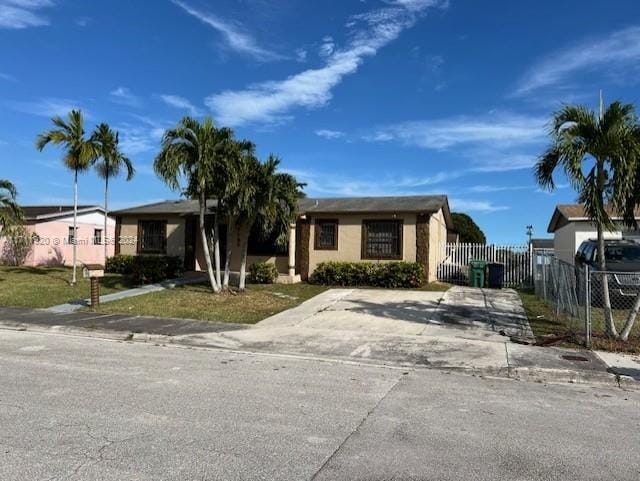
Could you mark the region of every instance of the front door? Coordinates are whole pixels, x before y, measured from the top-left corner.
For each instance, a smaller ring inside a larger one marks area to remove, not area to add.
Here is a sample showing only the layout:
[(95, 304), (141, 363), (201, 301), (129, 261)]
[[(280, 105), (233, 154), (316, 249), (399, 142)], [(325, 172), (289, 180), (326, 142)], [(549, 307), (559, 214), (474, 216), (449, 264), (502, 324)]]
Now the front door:
[(185, 229), (185, 248), (184, 265), (185, 271), (194, 271), (196, 268), (196, 244), (198, 229), (198, 222), (197, 217), (191, 216), (186, 218)]

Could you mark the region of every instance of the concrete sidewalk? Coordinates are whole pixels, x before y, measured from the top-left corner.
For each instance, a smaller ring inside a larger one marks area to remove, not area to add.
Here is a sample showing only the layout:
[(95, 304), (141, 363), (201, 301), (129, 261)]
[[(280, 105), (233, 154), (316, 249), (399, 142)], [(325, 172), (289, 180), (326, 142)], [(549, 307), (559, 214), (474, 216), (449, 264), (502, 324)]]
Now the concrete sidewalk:
[[(178, 286), (198, 283), (206, 281), (206, 275), (202, 274), (198, 274), (175, 279), (170, 279), (159, 283), (146, 285), (113, 293), (100, 296), (100, 303), (105, 303), (127, 298), (134, 297), (150, 293), (174, 288)], [(68, 303), (53, 306), (45, 309), (46, 311), (54, 313), (69, 313), (77, 311), (90, 305), (90, 299), (81, 299)]]

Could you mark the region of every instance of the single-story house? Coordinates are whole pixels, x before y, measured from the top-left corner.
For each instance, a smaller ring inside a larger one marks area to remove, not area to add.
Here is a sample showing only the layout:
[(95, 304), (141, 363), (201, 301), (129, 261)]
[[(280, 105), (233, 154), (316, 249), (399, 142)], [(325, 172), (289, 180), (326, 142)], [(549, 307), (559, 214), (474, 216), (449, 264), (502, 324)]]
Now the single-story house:
[[(326, 261), (370, 261), (374, 262), (411, 261), (422, 263), (428, 281), (435, 280), (441, 246), (446, 243), (448, 233), (453, 227), (447, 197), (443, 195), (424, 196), (299, 199), (297, 219), (291, 226), (287, 246), (278, 246), (272, 241), (261, 241), (258, 236), (251, 236), (248, 248), (248, 264), (264, 260), (274, 263), (280, 273), (279, 282), (292, 283), (307, 279), (319, 263)], [(163, 254), (183, 257), (186, 270), (202, 270), (206, 269), (198, 227), (198, 202), (194, 199), (162, 202), (125, 209), (113, 213), (116, 217), (116, 254)], [(235, 227), (222, 225), (220, 229), (221, 237), (221, 253), (224, 257), (228, 229), (232, 229), (229, 238), (235, 243), (230, 263), (232, 271), (238, 271), (240, 264), (240, 236)], [(213, 215), (209, 212), (206, 222), (211, 224)], [(215, 199), (208, 204), (215, 207)]]
[[(24, 265), (32, 266), (45, 265), (72, 265), (73, 241), (77, 241), (77, 260), (81, 263), (104, 263), (104, 242), (108, 242), (107, 249), (107, 256), (113, 255), (115, 247), (113, 240), (115, 232), (115, 220), (109, 216), (107, 223), (108, 232), (104, 232), (105, 211), (102, 207), (91, 205), (84, 205), (78, 206), (76, 232), (73, 231), (73, 205), (42, 205), (38, 206), (22, 206), (25, 225), (33, 240), (33, 248)], [(6, 241), (0, 237), (0, 258), (6, 255)]]
[(553, 250), (554, 246), (554, 238), (531, 238), (530, 244), (532, 249), (544, 249)]
[[(548, 232), (554, 234), (554, 240), (553, 245), (555, 257), (565, 262), (573, 264), (575, 255), (581, 243), (586, 240), (597, 238), (597, 231), (595, 226), (590, 221), (585, 212), (584, 206), (580, 204), (561, 204), (556, 206), (548, 227)], [(633, 238), (638, 236), (638, 232), (625, 229), (621, 224), (619, 229), (611, 232), (605, 231), (604, 234), (605, 239), (619, 239), (625, 237)], [(620, 221), (623, 219), (618, 214), (610, 210), (609, 214), (614, 221)], [(640, 208), (636, 213), (636, 219), (640, 221)]]

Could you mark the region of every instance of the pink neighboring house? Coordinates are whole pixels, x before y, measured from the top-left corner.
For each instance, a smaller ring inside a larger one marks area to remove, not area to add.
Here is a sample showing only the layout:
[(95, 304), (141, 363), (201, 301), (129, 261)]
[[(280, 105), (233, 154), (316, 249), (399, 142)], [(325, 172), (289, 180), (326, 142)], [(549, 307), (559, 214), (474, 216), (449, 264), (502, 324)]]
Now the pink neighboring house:
[[(25, 263), (29, 266), (46, 265), (71, 265), (73, 257), (73, 206), (22, 206), (28, 231), (35, 234), (33, 251)], [(77, 223), (77, 258), (79, 263), (104, 263), (104, 241), (108, 242), (108, 256), (114, 256), (115, 220), (109, 216), (106, 235), (104, 229), (104, 209), (98, 206), (85, 206), (78, 206)], [(3, 242), (0, 238), (0, 255), (2, 252)]]

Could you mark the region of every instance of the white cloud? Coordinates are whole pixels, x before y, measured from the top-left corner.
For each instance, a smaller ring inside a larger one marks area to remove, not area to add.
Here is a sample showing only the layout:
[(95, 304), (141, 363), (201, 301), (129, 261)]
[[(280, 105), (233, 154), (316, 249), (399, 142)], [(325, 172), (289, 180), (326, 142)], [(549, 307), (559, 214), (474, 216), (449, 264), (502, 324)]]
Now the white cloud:
[(509, 186), (487, 185), (478, 185), (468, 188), (469, 192), (478, 193), (491, 193), (511, 191), (516, 191), (530, 189), (532, 186)]
[(123, 123), (116, 127), (120, 134), (120, 142), (123, 152), (128, 155), (133, 156), (141, 153), (159, 149), (161, 140), (165, 130), (170, 125), (167, 123), (159, 122), (153, 119), (139, 115), (131, 115), (138, 121), (134, 124), (130, 123)]
[(442, 6), (441, 0), (406, 0), (392, 2), (389, 6), (352, 17), (350, 24), (349, 41), (346, 47), (335, 49), (327, 59), (325, 65), (319, 68), (311, 69), (292, 75), (284, 80), (263, 82), (238, 91), (229, 90), (209, 96), (205, 102), (223, 124), (234, 126), (255, 122), (266, 123), (278, 123), (291, 118), (289, 111), (297, 107), (316, 108), (325, 105), (332, 97), (332, 90), (348, 75), (354, 74), (366, 58), (375, 55), (378, 50), (394, 40), (406, 29), (414, 25), (420, 16), (429, 7)]
[(612, 68), (634, 68), (637, 75), (637, 66), (640, 59), (640, 26), (634, 26), (612, 33), (608, 36), (573, 46), (557, 52), (534, 65), (523, 77), (515, 91), (515, 95), (525, 95), (544, 87), (559, 86), (574, 74), (596, 70), (606, 72)]
[(13, 76), (12, 75), (0, 72), (0, 80), (12, 81), (16, 81), (16, 78)]
[(346, 134), (343, 132), (334, 130), (326, 129), (317, 129), (319, 130), (315, 130), (315, 134), (326, 139), (331, 140), (335, 139), (344, 138)]
[(50, 23), (47, 17), (42, 15), (39, 10), (44, 8), (51, 7), (55, 4), (50, 0), (0, 0), (0, 29), (22, 29), (30, 27), (46, 26)]
[(69, 99), (53, 98), (49, 97), (40, 99), (36, 101), (27, 102), (13, 101), (7, 103), (11, 108), (19, 112), (40, 116), (49, 117), (57, 116), (66, 117), (71, 110), (78, 109), (82, 110), (85, 118), (91, 118), (91, 114), (87, 110), (82, 108), (77, 101)]
[(116, 103), (133, 107), (139, 107), (141, 104), (140, 98), (132, 93), (127, 87), (121, 86), (110, 92), (110, 100)]
[(398, 141), (404, 144), (429, 149), (442, 150), (461, 145), (474, 145), (499, 144), (502, 148), (537, 143), (545, 136), (545, 119), (511, 114), (499, 114), (475, 118), (464, 116), (438, 120), (410, 121), (379, 128), (364, 136), (364, 140), (381, 142)]
[(259, 46), (254, 38), (246, 32), (236, 23), (224, 20), (210, 13), (199, 10), (180, 0), (170, 0), (176, 5), (182, 8), (185, 12), (201, 21), (203, 23), (212, 27), (222, 35), (227, 45), (232, 49), (238, 52), (249, 55), (261, 61), (266, 61), (282, 59), (282, 56)]
[(478, 158), (473, 161), (472, 169), (477, 172), (504, 172), (518, 170), (530, 169), (534, 166), (537, 159), (536, 155), (531, 155), (512, 153), (489, 152), (485, 154), (478, 152)]
[(170, 95), (164, 94), (159, 96), (166, 104), (172, 107), (188, 111), (190, 115), (195, 116), (202, 116), (202, 111), (194, 105), (187, 99), (183, 97), (175, 95)]
[(451, 209), (460, 212), (473, 212), (488, 213), (509, 210), (510, 206), (496, 205), (489, 201), (481, 200), (472, 200), (456, 198), (449, 198)]
[(297, 61), (302, 63), (306, 61), (307, 59), (308, 54), (307, 50), (306, 50), (302, 48), (298, 48), (295, 52), (296, 59)]
[(319, 55), (324, 58), (324, 57), (328, 57), (333, 53), (335, 48), (335, 44), (331, 36), (324, 37), (319, 49)]

